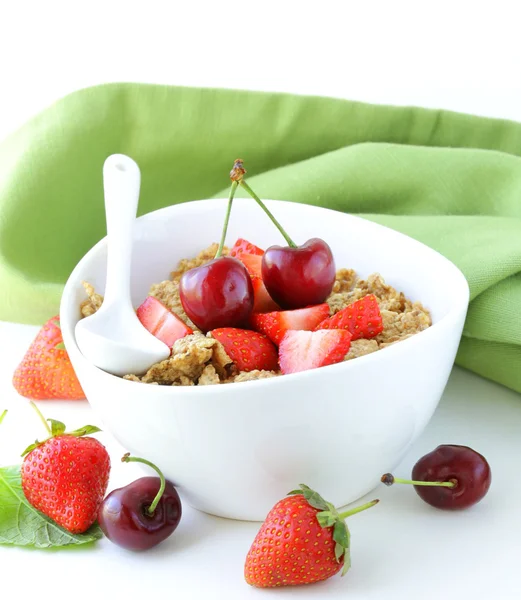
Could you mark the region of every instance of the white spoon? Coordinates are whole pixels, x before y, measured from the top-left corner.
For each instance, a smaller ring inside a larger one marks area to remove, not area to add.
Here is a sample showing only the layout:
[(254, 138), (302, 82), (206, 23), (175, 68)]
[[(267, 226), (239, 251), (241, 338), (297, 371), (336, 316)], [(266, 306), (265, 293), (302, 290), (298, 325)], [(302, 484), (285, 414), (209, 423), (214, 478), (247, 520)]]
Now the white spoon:
[(133, 227), (137, 211), (140, 187), (140, 173), (138, 165), (126, 155), (116, 154), (107, 158), (104, 164), (103, 172), (107, 234), (107, 273), (104, 300), (101, 308), (93, 315), (78, 322), (75, 329), (76, 341), (84, 357), (104, 371), (120, 376), (127, 374), (142, 374), (153, 364), (167, 358), (171, 354), (168, 346), (149, 333), (139, 320), (132, 305), (130, 290), (130, 282)]

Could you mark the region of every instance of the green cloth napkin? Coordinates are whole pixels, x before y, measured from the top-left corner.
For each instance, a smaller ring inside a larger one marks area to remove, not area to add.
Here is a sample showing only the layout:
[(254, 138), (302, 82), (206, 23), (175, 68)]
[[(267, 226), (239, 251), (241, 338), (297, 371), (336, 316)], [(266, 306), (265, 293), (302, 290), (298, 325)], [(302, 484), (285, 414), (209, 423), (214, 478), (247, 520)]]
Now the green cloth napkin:
[(424, 242), (449, 258), (465, 273), (471, 288), (471, 303), (456, 363), (521, 392), (521, 124), (422, 108), (379, 106), (328, 98), (134, 84), (113, 84), (84, 89), (60, 100), (0, 144), (0, 320), (38, 324), (57, 313), (62, 286), (75, 264), (105, 233), (101, 170), (105, 158), (112, 153), (127, 153), (139, 163), (142, 173), (140, 214), (171, 204), (227, 194), (229, 168), (236, 157), (244, 158), (252, 186), (261, 196), (318, 205), (367, 216)]

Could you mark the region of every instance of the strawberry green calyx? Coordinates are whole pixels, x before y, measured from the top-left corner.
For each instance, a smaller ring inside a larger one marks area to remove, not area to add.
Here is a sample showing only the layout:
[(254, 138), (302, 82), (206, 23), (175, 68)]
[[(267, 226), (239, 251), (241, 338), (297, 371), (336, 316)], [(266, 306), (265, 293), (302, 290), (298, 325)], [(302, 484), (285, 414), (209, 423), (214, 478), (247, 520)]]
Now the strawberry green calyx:
[(77, 429), (70, 432), (66, 432), (66, 427), (64, 423), (53, 419), (46, 419), (42, 414), (34, 402), (31, 401), (30, 404), (36, 412), (44, 425), (48, 433), (48, 437), (41, 441), (37, 440), (32, 444), (27, 447), (21, 455), (23, 457), (50, 439), (61, 435), (65, 435), (77, 437), (81, 437), (102, 431), (97, 426), (89, 425)]
[(344, 564), (341, 575), (344, 576), (351, 566), (350, 553), (350, 532), (345, 522), (345, 518), (368, 509), (377, 504), (380, 501), (377, 499), (342, 513), (338, 512), (334, 505), (326, 501), (315, 491), (304, 484), (300, 484), (300, 489), (291, 491), (288, 495), (303, 495), (309, 505), (321, 511), (316, 514), (318, 522), (322, 528), (333, 527), (333, 539), (336, 543), (335, 548), (335, 555), (337, 562), (344, 560)]
[(7, 413), (8, 412), (6, 408), (0, 415), (0, 424), (1, 424)]

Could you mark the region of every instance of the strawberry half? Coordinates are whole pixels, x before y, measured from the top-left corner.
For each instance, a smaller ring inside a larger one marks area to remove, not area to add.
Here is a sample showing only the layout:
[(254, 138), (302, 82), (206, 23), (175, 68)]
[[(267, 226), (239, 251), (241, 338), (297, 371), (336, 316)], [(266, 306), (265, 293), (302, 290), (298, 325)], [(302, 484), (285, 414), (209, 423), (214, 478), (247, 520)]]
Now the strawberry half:
[(279, 347), (279, 363), (283, 374), (289, 374), (333, 364), (343, 361), (350, 348), (351, 334), (345, 330), (331, 329), (333, 330), (307, 331), (288, 331), (283, 338)]
[(276, 311), (263, 314), (253, 314), (251, 318), (251, 322), (254, 329), (264, 334), (276, 344), (279, 344), (287, 331), (292, 330), (302, 330), (313, 331), (329, 314), (329, 307), (327, 303), (317, 305), (306, 308), (286, 311)]
[(353, 303), (341, 310), (331, 317), (325, 320), (316, 327), (317, 330), (328, 329), (340, 329), (350, 331), (353, 341), (362, 338), (368, 339), (376, 336), (383, 331), (383, 323), (377, 300), (375, 296), (370, 294)]
[(13, 375), (13, 385), (19, 394), (29, 399), (64, 399), (71, 400), (84, 399), (85, 395), (75, 373), (64, 345), (60, 325), (59, 316), (54, 316), (40, 330)]
[(211, 335), (222, 344), (226, 352), (236, 365), (240, 371), (264, 370), (271, 371), (277, 371), (278, 367), (277, 352), (275, 347), (267, 337), (259, 333), (253, 331), (235, 328), (220, 328), (210, 331)]
[(193, 333), (193, 330), (189, 327), (176, 315), (166, 307), (155, 297), (150, 296), (137, 308), (137, 315), (140, 321), (147, 330), (164, 343), (171, 348), (177, 340), (188, 335)]
[(264, 251), (255, 245), (248, 241), (242, 238), (238, 238), (231, 250), (229, 255), (233, 257), (240, 258), (242, 254), (263, 255)]

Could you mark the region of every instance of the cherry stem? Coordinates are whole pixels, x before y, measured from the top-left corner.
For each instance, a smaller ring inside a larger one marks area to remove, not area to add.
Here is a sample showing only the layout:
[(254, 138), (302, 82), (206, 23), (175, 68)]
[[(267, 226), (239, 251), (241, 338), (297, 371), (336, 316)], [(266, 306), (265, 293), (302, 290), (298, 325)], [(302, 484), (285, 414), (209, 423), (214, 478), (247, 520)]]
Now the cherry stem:
[(52, 432), (51, 428), (43, 415), (38, 408), (36, 404), (32, 401), (30, 401), (30, 404), (37, 414), (44, 425), (50, 437), (51, 435), (52, 437)]
[(349, 510), (339, 514), (339, 518), (343, 520), (344, 519), (348, 517), (368, 509), (379, 503), (379, 502), (378, 498), (367, 503)]
[(145, 459), (136, 457), (131, 457), (129, 452), (122, 457), (121, 462), (135, 462), (142, 463), (147, 465), (153, 469), (158, 473), (160, 480), (160, 486), (159, 490), (150, 506), (148, 508), (148, 513), (152, 516), (164, 492), (166, 483), (165, 478), (163, 474), (158, 467), (149, 461)]
[(229, 221), (233, 200), (238, 185), (238, 181), (233, 181), (230, 191), (225, 219), (223, 228), (222, 235), (219, 246), (215, 255), (214, 259), (218, 258), (222, 255), (222, 251), (224, 247), (225, 240), (228, 228)]
[(292, 240), (279, 223), (263, 202), (243, 179), (241, 179), (240, 183), (244, 188), (257, 203), (265, 212), (282, 235), (290, 247), (296, 248), (297, 246)]
[(389, 473), (382, 476), (381, 480), (385, 485), (390, 486), (395, 483), (402, 484), (407, 484), (416, 486), (437, 487), (444, 487), (453, 488), (458, 484), (454, 481), (446, 481), (442, 482), (436, 481), (418, 481), (396, 478), (391, 474)]
[(0, 424), (1, 424), (4, 418), (8, 411), (9, 410), (5, 409), (0, 416)]

